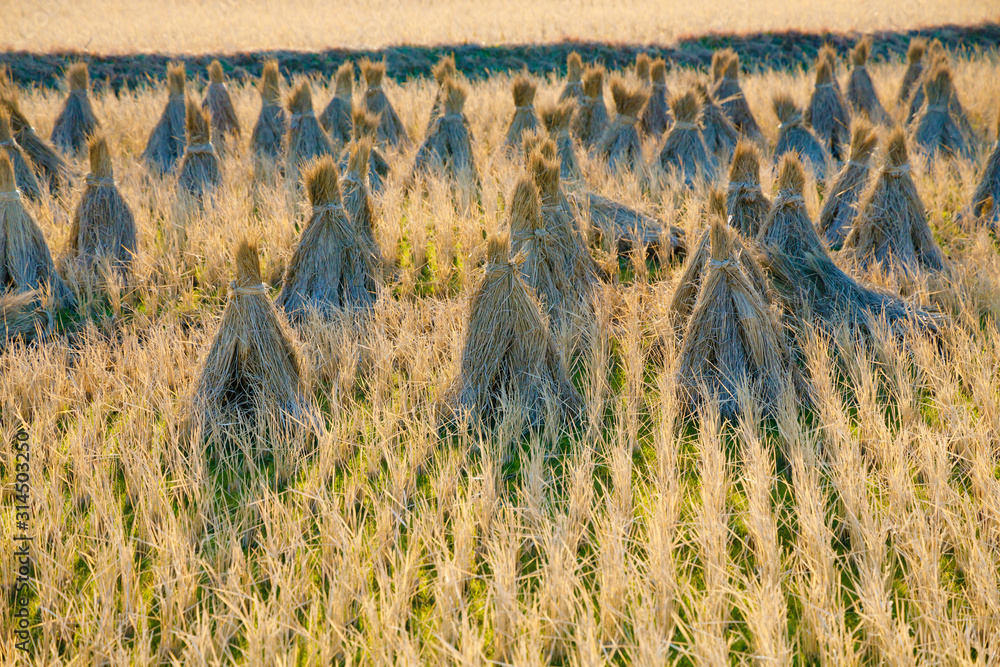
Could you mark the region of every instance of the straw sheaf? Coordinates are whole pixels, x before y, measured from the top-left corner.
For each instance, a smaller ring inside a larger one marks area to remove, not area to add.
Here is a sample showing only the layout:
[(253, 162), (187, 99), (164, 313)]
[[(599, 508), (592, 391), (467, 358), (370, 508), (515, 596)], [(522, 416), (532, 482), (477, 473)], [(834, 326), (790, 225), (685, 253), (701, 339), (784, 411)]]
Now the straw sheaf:
[(540, 108), (539, 113), (546, 128), (551, 134), (556, 134), (564, 131), (568, 131), (571, 118), (575, 109), (575, 104), (571, 101), (567, 100), (559, 103), (547, 105)]
[(224, 145), (227, 136), (239, 136), (241, 132), (241, 126), (224, 80), (221, 64), (216, 60), (209, 65), (209, 77), (210, 83), (201, 107), (210, 113), (212, 132), (217, 143)]
[(217, 60), (213, 60), (207, 68), (210, 84), (220, 84), (224, 82), (222, 64)]
[(454, 80), (448, 80), (445, 85), (445, 108), (446, 114), (454, 114), (459, 115), (463, 113), (464, 107), (468, 94), (468, 89), (465, 85)]
[(309, 114), (314, 113), (314, 109), (312, 100), (311, 89), (308, 82), (303, 81), (297, 86), (289, 97), (288, 102), (288, 110), (293, 114)]
[(343, 182), (343, 194), (344, 206), (356, 232), (362, 237), (362, 245), (370, 250), (375, 268), (382, 267), (382, 258), (375, 234), (376, 225), (374, 204), (369, 187), (370, 154), (372, 147), (370, 140), (362, 139), (351, 143), (347, 163), (347, 172)]
[(516, 107), (523, 107), (533, 104), (536, 92), (536, 85), (529, 79), (525, 76), (519, 74), (514, 80), (512, 84), (512, 88), (514, 103)]
[(208, 113), (197, 106), (189, 99), (187, 103), (186, 123), (188, 142), (182, 161), (177, 184), (181, 190), (199, 200), (208, 192), (217, 187), (221, 180), (220, 165), (213, 146), (210, 119)]
[(738, 81), (740, 64), (739, 54), (733, 50), (729, 50), (729, 56), (725, 64), (724, 74), (724, 78), (734, 81)]
[(369, 88), (380, 86), (384, 79), (386, 72), (386, 66), (384, 61), (375, 62), (368, 59), (363, 59), (360, 63), (361, 72), (366, 84)]
[(567, 78), (571, 81), (580, 81), (583, 73), (583, 65), (581, 56), (577, 52), (573, 51), (567, 57)]
[(711, 78), (713, 83), (717, 82), (723, 77), (728, 60), (729, 55), (732, 51), (732, 49), (723, 49), (715, 50), (712, 55), (710, 71), (711, 71)]
[(169, 65), (167, 70), (168, 86), (169, 96), (183, 96), (185, 92), (186, 75), (185, 71), (185, 67), (183, 63)]
[(663, 249), (661, 255), (665, 257), (680, 257), (687, 251), (684, 230), (672, 225), (667, 225), (621, 202), (587, 191), (570, 193), (568, 197), (576, 209), (582, 213), (589, 224), (591, 241), (614, 248), (621, 254), (627, 254), (637, 249), (644, 250), (648, 253)]
[(946, 61), (940, 60), (928, 72), (924, 85), (926, 102), (914, 120), (913, 141), (931, 157), (940, 150), (947, 155), (972, 159), (973, 155), (968, 138), (972, 131), (964, 132), (962, 127), (968, 123), (955, 94), (950, 68)]
[(648, 91), (639, 88), (631, 87), (620, 76), (614, 76), (610, 83), (610, 87), (616, 110), (618, 115), (632, 118), (636, 118), (642, 110), (646, 103), (649, 95)]
[(611, 89), (616, 108), (616, 114), (612, 123), (608, 126), (596, 147), (596, 154), (605, 160), (611, 170), (627, 169), (641, 173), (645, 162), (638, 133), (638, 124), (639, 116), (647, 101), (649, 93), (640, 86), (630, 87), (621, 76), (617, 75), (611, 79)]
[(853, 65), (847, 85), (847, 98), (855, 112), (868, 118), (871, 122), (886, 126), (891, 123), (891, 119), (880, 101), (866, 68), (866, 64), (871, 48), (871, 37), (865, 37), (859, 41), (851, 52), (851, 58)]
[(780, 92), (773, 100), (774, 110), (780, 122), (778, 140), (775, 147), (774, 156), (776, 162), (786, 154), (794, 152), (807, 163), (817, 181), (825, 180), (829, 157), (826, 149), (810, 128), (804, 126), (802, 114), (790, 96)]
[(744, 238), (751, 239), (756, 238), (758, 231), (770, 208), (770, 203), (762, 191), (760, 184), (760, 153), (757, 145), (744, 138), (739, 141), (734, 151), (733, 159), (730, 164), (729, 179), (726, 196), (726, 206), (729, 224), (740, 232)]
[(691, 90), (672, 98), (671, 106), (676, 122), (670, 130), (659, 155), (660, 167), (666, 172), (681, 175), (686, 186), (692, 188), (701, 180), (714, 180), (716, 173), (716, 164), (707, 147), (698, 124), (701, 118), (701, 105), (698, 96)]
[(685, 93), (674, 96), (670, 101), (671, 110), (677, 122), (696, 124), (700, 121), (702, 106), (696, 94), (692, 91), (686, 91)]
[(643, 83), (649, 82), (650, 77), (650, 71), (652, 62), (652, 58), (647, 53), (640, 53), (636, 55), (635, 66), (635, 73), (638, 80)]
[(831, 249), (839, 249), (852, 225), (857, 212), (857, 206), (861, 193), (867, 184), (870, 171), (869, 162), (878, 138), (871, 124), (862, 118), (857, 118), (852, 127), (851, 156), (837, 175), (821, 210), (819, 221), (819, 229)]
[(364, 58), (361, 62), (361, 70), (367, 86), (364, 98), (368, 110), (378, 115), (379, 120), (378, 131), (378, 139), (395, 146), (406, 146), (409, 142), (409, 137), (399, 117), (382, 87), (386, 72), (386, 66), (383, 60), (376, 63)]
[(265, 63), (259, 85), (260, 94), (265, 104), (277, 105), (280, 99), (279, 76), (279, 69), (277, 60), (270, 60)]
[(973, 214), (978, 217), (987, 217), (991, 221), (995, 233), (1000, 219), (1000, 113), (998, 113), (997, 128), (997, 139), (990, 154), (987, 158), (971, 200)]
[(236, 284), (241, 287), (252, 287), (261, 284), (262, 280), (259, 253), (256, 242), (245, 238), (239, 245), (235, 256), (236, 278)]
[(341, 196), (339, 182), (339, 175), (336, 165), (329, 156), (324, 156), (316, 161), (306, 172), (304, 179), (310, 203), (315, 207), (341, 202)]
[(99, 179), (113, 179), (113, 168), (106, 138), (102, 135), (97, 135), (91, 139), (89, 147), (89, 158), (91, 175)]
[(373, 192), (380, 192), (386, 179), (391, 171), (391, 166), (376, 145), (379, 126), (379, 116), (370, 112), (364, 105), (355, 105), (352, 110), (353, 136), (354, 141), (367, 140), (370, 146), (369, 157), (369, 167), (368, 174), (369, 184)]
[(191, 100), (187, 100), (186, 109), (186, 126), (188, 145), (201, 144), (207, 144), (211, 142), (211, 127), (209, 115), (201, 109)]
[(593, 98), (601, 97), (603, 92), (603, 82), (605, 70), (602, 66), (593, 66), (588, 68), (586, 74), (583, 79), (583, 85), (586, 96)]
[(287, 129), (287, 114), (280, 104), (280, 98), (278, 64), (274, 59), (265, 63), (259, 86), (262, 102), (261, 109), (251, 135), (251, 147), (256, 157), (276, 160), (280, 157)]
[(339, 147), (346, 145), (352, 138), (352, 106), (354, 70), (352, 62), (345, 62), (338, 69), (336, 73), (336, 92), (326, 107), (320, 115), (319, 120), (323, 128), (329, 135), (332, 141)]
[(53, 126), (50, 139), (54, 145), (66, 153), (80, 156), (86, 153), (88, 137), (98, 129), (100, 125), (93, 111), (88, 95), (88, 75), (86, 63), (77, 63), (70, 67), (67, 77), (70, 94), (66, 98)]
[(725, 161), (730, 159), (740, 136), (739, 132), (734, 124), (717, 103), (703, 83), (697, 83), (696, 89), (701, 100), (701, 131), (707, 148), (710, 152)]
[(854, 67), (865, 67), (871, 50), (872, 40), (870, 36), (865, 36), (859, 40), (850, 52), (850, 58)]
[(565, 180), (572, 180), (581, 179), (583, 175), (578, 162), (573, 139), (570, 133), (570, 125), (576, 105), (574, 100), (565, 100), (561, 102), (540, 108), (540, 116), (550, 136), (556, 143), (561, 166), (561, 178)]
[(454, 77), (457, 73), (456, 61), (453, 55), (443, 56), (432, 68), (432, 73), (437, 83), (441, 85), (449, 78)]
[(23, 197), (37, 202), (41, 197), (41, 190), (34, 172), (12, 134), (8, 114), (5, 109), (0, 108), (0, 143), (6, 155), (13, 165), (17, 186)]
[(725, 69), (711, 90), (712, 95), (721, 107), (726, 116), (730, 119), (737, 130), (744, 136), (763, 143), (763, 137), (758, 124), (748, 104), (739, 82), (739, 57), (736, 51), (728, 50), (728, 55), (724, 63)]
[(907, 53), (908, 65), (903, 77), (897, 97), (897, 104), (901, 107), (910, 103), (911, 98), (918, 87), (916, 85), (922, 77), (923, 71), (922, 60), (926, 50), (926, 42), (924, 38), (915, 37), (911, 39)]
[(184, 153), (186, 143), (186, 106), (184, 96), (185, 73), (183, 64), (168, 66), (168, 81), (169, 95), (167, 103), (156, 125), (151, 132), (142, 156), (149, 166), (162, 173), (171, 173)]
[(523, 75), (517, 75), (512, 84), (512, 89), (515, 106), (515, 110), (507, 131), (505, 145), (510, 149), (515, 149), (521, 146), (523, 141), (523, 135), (527, 132), (536, 130), (540, 124), (540, 120), (536, 111), (532, 105), (535, 97), (536, 87), (532, 81)]
[(817, 60), (816, 73), (816, 83), (804, 118), (833, 157), (843, 160), (849, 138), (850, 116), (843, 96), (834, 77), (835, 56), (831, 49), (823, 48)]
[(665, 83), (666, 64), (664, 58), (657, 58), (652, 61), (650, 68), (650, 79), (655, 84), (661, 84)]
[(919, 62), (923, 58), (927, 45), (926, 39), (918, 37), (911, 38), (908, 48), (907, 55), (908, 62), (911, 63)]
[(430, 132), (418, 150), (414, 166), (414, 175), (438, 172), (448, 176), (456, 184), (464, 188), (476, 187), (478, 183), (478, 173), (473, 162), (471, 133), (467, 121), (462, 113), (468, 90), (464, 84), (448, 79), (444, 85), (445, 114), (436, 120)]
[(578, 109), (572, 122), (572, 130), (583, 145), (589, 148), (595, 146), (604, 134), (608, 124), (608, 114), (603, 95), (604, 68), (599, 66), (588, 67), (584, 75)]
[(379, 121), (378, 115), (372, 113), (366, 108), (362, 106), (354, 106), (352, 110), (352, 121), (354, 129), (354, 139), (366, 138), (374, 141), (378, 129)]
[(50, 192), (56, 196), (66, 191), (71, 183), (71, 174), (70, 167), (54, 148), (37, 135), (31, 124), (21, 111), (16, 92), (12, 88), (0, 89), (0, 104), (7, 112), (12, 130), (17, 143), (36, 171), (44, 179), (48, 179)]
[(665, 81), (665, 61), (661, 58), (657, 58), (651, 63), (650, 74), (652, 84), (649, 97), (641, 118), (641, 125), (644, 132), (650, 135), (657, 136), (662, 135), (671, 124), (667, 100), (668, 93)]
[(77, 91), (87, 91), (89, 88), (89, 76), (87, 63), (79, 62), (74, 64), (68, 69), (67, 81), (70, 92)]
[(292, 116), (288, 133), (288, 148), (287, 153), (289, 165), (295, 170), (319, 157), (334, 155), (333, 145), (314, 114), (311, 92), (308, 82), (303, 81), (295, 89), (289, 99), (288, 106)]

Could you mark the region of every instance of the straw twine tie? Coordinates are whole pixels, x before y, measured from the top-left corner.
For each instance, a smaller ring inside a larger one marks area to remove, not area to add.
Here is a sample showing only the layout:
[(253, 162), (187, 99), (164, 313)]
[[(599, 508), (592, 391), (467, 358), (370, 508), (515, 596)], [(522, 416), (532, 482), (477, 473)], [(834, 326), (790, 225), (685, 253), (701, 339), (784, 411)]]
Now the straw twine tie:
[(887, 176), (900, 177), (910, 173), (910, 165), (908, 164), (898, 166), (894, 167), (887, 167), (885, 171)]
[(198, 144), (192, 144), (187, 147), (187, 152), (190, 154), (214, 154), (214, 146), (210, 143), (202, 143)]
[(344, 211), (344, 207), (341, 203), (331, 202), (331, 203), (316, 205), (313, 206), (313, 214), (321, 214), (325, 212), (331, 212), (335, 213)]
[(779, 195), (778, 200), (775, 202), (776, 206), (783, 207), (789, 207), (793, 206), (804, 205), (804, 197), (800, 194), (789, 194), (787, 195)]
[(625, 123), (632, 125), (636, 124), (639, 120), (635, 117), (627, 114), (620, 113), (616, 116)]
[(694, 130), (698, 129), (697, 124), (692, 122), (678, 121), (674, 123), (674, 128), (678, 130)]
[(721, 260), (710, 258), (708, 262), (708, 265), (713, 268), (723, 268), (730, 267), (734, 266), (735, 262), (732, 258)]
[(12, 191), (4, 192), (0, 192), (0, 201), (14, 202), (20, 200), (21, 194), (20, 190), (16, 188)]
[(114, 186), (115, 182), (113, 177), (98, 177), (92, 174), (88, 174), (85, 178), (85, 184), (89, 186), (98, 187), (104, 186), (109, 187)]
[(262, 296), (267, 294), (268, 287), (263, 282), (255, 285), (243, 286), (238, 286), (234, 280), (230, 284), (230, 292), (232, 295), (243, 296), (255, 295)]
[(751, 195), (756, 196), (760, 190), (760, 187), (758, 183), (748, 182), (730, 182), (729, 186), (729, 190), (741, 198)]
[(853, 160), (849, 160), (847, 163), (848, 166), (856, 167), (866, 169), (870, 166), (867, 162), (861, 162)]

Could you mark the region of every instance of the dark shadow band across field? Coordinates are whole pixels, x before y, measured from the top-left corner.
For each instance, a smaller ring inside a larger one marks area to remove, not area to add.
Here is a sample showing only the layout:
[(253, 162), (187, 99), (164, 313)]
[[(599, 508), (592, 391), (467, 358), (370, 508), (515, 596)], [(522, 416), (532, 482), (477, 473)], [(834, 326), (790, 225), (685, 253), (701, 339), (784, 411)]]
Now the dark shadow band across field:
[[(714, 50), (731, 46), (739, 52), (745, 68), (790, 69), (809, 66), (823, 42), (830, 42), (843, 54), (860, 36), (856, 34), (810, 33), (789, 31), (751, 34), (713, 34), (683, 39), (673, 45), (610, 43), (568, 40), (549, 44), (400, 46), (374, 50), (331, 49), (318, 52), (284, 51), (261, 51), (231, 54), (204, 54), (192, 55), (146, 54), (103, 56), (74, 52), (39, 53), (22, 51), (0, 52), (0, 64), (10, 65), (13, 77), (20, 85), (57, 86), (63, 82), (65, 69), (75, 60), (86, 60), (95, 90), (129, 88), (164, 79), (167, 62), (184, 61), (190, 77), (201, 78), (211, 60), (219, 58), (229, 78), (259, 77), (265, 59), (276, 58), (284, 74), (314, 74), (331, 76), (345, 59), (386, 58), (388, 75), (400, 81), (430, 75), (432, 66), (444, 54), (454, 54), (458, 68), (473, 80), (493, 73), (526, 69), (537, 74), (563, 70), (568, 53), (578, 51), (586, 62), (599, 62), (614, 70), (631, 63), (639, 51), (663, 57), (673, 66), (702, 67), (709, 65)], [(874, 61), (904, 57), (910, 38), (917, 35), (940, 39), (948, 50), (959, 54), (1000, 48), (1000, 23), (985, 23), (973, 26), (944, 25), (911, 30), (874, 33)]]

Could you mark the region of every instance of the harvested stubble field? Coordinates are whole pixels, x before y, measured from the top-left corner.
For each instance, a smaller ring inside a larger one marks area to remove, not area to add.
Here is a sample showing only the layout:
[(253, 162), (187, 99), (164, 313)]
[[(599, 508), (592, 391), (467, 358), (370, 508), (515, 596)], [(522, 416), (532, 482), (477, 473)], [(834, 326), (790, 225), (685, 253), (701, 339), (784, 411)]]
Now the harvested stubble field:
[[(466, 107), (482, 189), (476, 205), (456, 208), (448, 182), (432, 178), (423, 197), (403, 189), (418, 146), (382, 147), (394, 169), (375, 205), (378, 248), (392, 270), (368, 321), (342, 314), (297, 328), (305, 367), (329, 432), (304, 456), (302, 442), (260, 435), (245, 444), (274, 448), (267, 462), (218, 461), (205, 443), (185, 437), (192, 391), (226, 302), (237, 243), (246, 236), (258, 239), (272, 298), (310, 212), (295, 183), (256, 184), (246, 140), (261, 103), (253, 85), (229, 85), (244, 137), (221, 156), (222, 182), (204, 208), (177, 198), (175, 178), (152, 175), (138, 158), (167, 98), (162, 87), (93, 94), (93, 107), (108, 137), (118, 186), (135, 213), (139, 241), (133, 295), (107, 297), (82, 273), (67, 276), (86, 316), (62, 318), (58, 334), (32, 346), (8, 345), (1, 355), (3, 535), (13, 535), (13, 434), (21, 427), (30, 435), (33, 544), (30, 659), (40, 664), (427, 664), (508, 664), (994, 663), (1000, 650), (1000, 331), (1000, 256), (987, 226), (958, 218), (971, 197), (1000, 104), (1000, 64), (994, 51), (953, 62), (956, 85), (979, 139), (979, 161), (914, 161), (912, 172), (951, 271), (903, 285), (912, 300), (948, 316), (937, 337), (882, 338), (867, 349), (800, 323), (801, 365), (812, 391), (811, 406), (782, 402), (774, 415), (722, 424), (711, 401), (697, 419), (683, 419), (671, 378), (680, 347), (666, 312), (681, 269), (667, 257), (624, 257), (597, 300), (593, 318), (569, 321), (553, 332), (585, 404), (580, 419), (524, 432), (515, 412), (490, 430), (440, 426), (437, 406), (458, 373), (471, 294), (483, 271), (486, 238), (507, 228), (510, 198), (525, 162), (502, 148), (513, 107), (510, 74), (473, 82)], [(690, 247), (705, 226), (706, 186), (688, 193), (678, 180), (612, 175), (578, 148), (581, 166), (593, 190), (684, 228)], [(802, 107), (812, 91), (811, 73), (766, 71), (743, 77), (744, 92), (771, 147), (778, 135), (771, 97), (788, 90)], [(384, 85), (411, 137), (422, 138), (436, 89), (432, 80)], [(64, 199), (28, 204), (59, 264), (81, 185)], [(64, 96), (58, 90), (22, 89), (22, 109), (46, 138)], [(870, 66), (876, 88), (890, 111), (905, 65), (896, 60)], [(0, 654), (13, 663), (14, 596), (0, 606)], [(693, 71), (669, 70), (666, 85), (677, 93), (694, 82)], [(563, 81), (540, 79), (537, 103), (556, 100)], [(310, 82), (317, 110), (334, 95), (327, 79)], [(815, 223), (823, 196), (809, 180), (805, 205)], [(777, 172), (765, 158), (764, 191), (772, 195)], [(3, 586), (15, 580), (7, 553), (0, 560)], [(657, 141), (644, 140), (646, 159), (654, 158)]]

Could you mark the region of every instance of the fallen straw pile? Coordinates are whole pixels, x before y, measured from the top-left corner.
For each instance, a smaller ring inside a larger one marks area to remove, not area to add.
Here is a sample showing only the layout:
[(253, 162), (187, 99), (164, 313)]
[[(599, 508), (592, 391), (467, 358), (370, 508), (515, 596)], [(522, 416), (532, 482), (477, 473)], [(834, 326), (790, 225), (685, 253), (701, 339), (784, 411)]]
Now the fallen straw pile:
[(826, 177), (829, 157), (827, 151), (809, 128), (804, 125), (802, 113), (789, 94), (780, 93), (773, 98), (773, 107), (779, 122), (779, 132), (773, 158), (778, 161), (787, 153), (796, 152), (811, 171), (817, 181), (822, 182)]
[[(368, 159), (368, 181), (370, 189), (374, 193), (381, 192), (392, 168), (388, 161), (376, 146), (379, 123), (378, 118), (361, 105), (356, 105), (352, 111), (353, 131), (353, 143), (367, 141), (370, 147)], [(346, 148), (341, 156), (341, 165), (343, 169), (348, 161), (350, 148)]]
[(272, 426), (287, 434), (300, 430), (320, 432), (322, 425), (299, 359), (298, 345), (292, 333), (268, 296), (267, 286), (262, 283), (257, 245), (243, 240), (236, 253), (236, 279), (230, 285), (228, 302), (194, 388), (192, 403), (195, 432), (212, 440)]
[(212, 140), (211, 122), (207, 111), (200, 108), (188, 99), (186, 111), (187, 144), (179, 172), (178, 189), (198, 201), (202, 201), (205, 195), (217, 188), (221, 181), (220, 165)]
[(923, 65), (922, 60), (927, 48), (926, 39), (919, 37), (913, 37), (910, 41), (907, 54), (908, 66), (901, 83), (897, 98), (897, 107), (906, 114), (912, 97), (918, 87), (923, 75)]
[(782, 297), (788, 313), (798, 320), (817, 322), (832, 335), (840, 326), (846, 325), (856, 339), (874, 343), (879, 338), (879, 323), (883, 322), (898, 335), (903, 336), (913, 323), (933, 327), (933, 322), (927, 314), (913, 311), (897, 296), (864, 287), (837, 267), (815, 230), (806, 210), (803, 195), (805, 176), (801, 163), (795, 155), (787, 155), (782, 159), (778, 187), (778, 194), (757, 238), (764, 250), (764, 262), (778, 294)]
[(730, 160), (736, 145), (740, 137), (739, 131), (715, 100), (704, 84), (698, 83), (696, 87), (697, 94), (701, 99), (701, 131), (707, 150), (723, 162)]
[(596, 145), (596, 152), (607, 164), (612, 171), (624, 169), (639, 173), (643, 170), (644, 162), (641, 144), (638, 133), (638, 117), (647, 101), (649, 92), (640, 87), (629, 87), (624, 79), (617, 75), (612, 78), (610, 86), (616, 109), (616, 115)]
[(724, 49), (713, 54), (713, 72), (717, 55), (719, 59), (719, 74), (712, 90), (713, 98), (717, 100), (723, 111), (741, 134), (755, 141), (762, 140), (762, 134), (743, 93), (739, 80), (739, 56), (733, 49)]
[(512, 84), (512, 90), (515, 110), (507, 130), (505, 144), (508, 149), (518, 149), (523, 145), (523, 134), (537, 130), (541, 122), (534, 108), (534, 100), (536, 93), (536, 85), (526, 76), (522, 74), (515, 77)]
[(517, 266), (521, 258), (510, 259), (507, 238), (491, 237), (488, 245), (487, 262), (483, 278), (475, 290), (470, 307), (469, 321), (461, 357), (459, 374), (447, 395), (445, 407), (455, 417), (466, 415), (477, 423), (488, 426), (498, 423), (507, 412), (524, 415), (528, 425), (537, 426), (550, 412), (550, 406), (555, 407), (559, 418), (571, 421), (580, 413), (584, 404), (570, 380), (537, 299), (525, 285)]
[(622, 203), (588, 191), (570, 193), (568, 197), (583, 219), (585, 228), (591, 229), (591, 240), (602, 244), (606, 239), (610, 246), (617, 249), (618, 253), (627, 253), (636, 248), (645, 248), (647, 252), (657, 251), (662, 247), (667, 252), (661, 253), (668, 257), (681, 257), (686, 251), (686, 244), (683, 230), (673, 225), (666, 225)]
[(450, 178), (453, 183), (467, 190), (477, 187), (479, 178), (472, 152), (472, 139), (470, 127), (463, 111), (468, 92), (467, 86), (449, 78), (444, 84), (445, 106), (445, 113), (436, 120), (430, 132), (417, 151), (413, 172), (415, 178), (418, 175), (441, 174)]
[(202, 103), (202, 108), (210, 113), (212, 135), (219, 146), (224, 146), (228, 138), (238, 139), (241, 135), (241, 126), (224, 80), (222, 65), (218, 60), (213, 60), (208, 67), (209, 79), (209, 85)]
[(835, 54), (831, 46), (823, 46), (817, 58), (815, 87), (805, 114), (805, 119), (831, 155), (838, 160), (843, 158), (844, 149), (849, 139), (850, 117), (845, 100), (835, 79)]
[(1000, 113), (998, 113), (997, 126), (997, 139), (991, 152), (985, 162), (977, 185), (972, 196), (971, 207), (974, 215), (981, 218), (988, 217), (992, 224), (995, 231), (1000, 220)]
[(560, 94), (559, 101), (574, 100), (581, 105), (585, 100), (585, 93), (582, 82), (582, 78), (584, 70), (581, 57), (578, 53), (574, 51), (567, 56), (567, 81), (563, 89)]
[(339, 148), (343, 147), (350, 142), (352, 134), (352, 117), (354, 73), (353, 63), (349, 61), (341, 64), (335, 75), (335, 94), (319, 117), (320, 124), (328, 134), (332, 142)]
[(756, 239), (760, 227), (770, 208), (770, 202), (762, 191), (760, 179), (760, 153), (756, 144), (745, 138), (737, 144), (729, 170), (729, 181), (726, 194), (726, 209), (730, 226), (739, 231), (744, 239)]
[(330, 156), (324, 156), (311, 165), (304, 178), (312, 213), (287, 267), (281, 291), (276, 302), (294, 324), (302, 322), (312, 308), (327, 318), (339, 309), (372, 307), (376, 298), (375, 251), (369, 245), (369, 235), (361, 233), (356, 222), (348, 217), (341, 196), (337, 167)]
[(318, 157), (334, 154), (332, 144), (316, 118), (313, 106), (310, 85), (303, 80), (294, 90), (288, 101), (288, 109), (290, 116), (288, 135), (287, 159), (290, 170), (297, 180), (298, 171), (308, 163)]
[(570, 99), (559, 103), (541, 107), (540, 116), (549, 136), (555, 143), (560, 163), (560, 178), (565, 181), (579, 180), (583, 178), (577, 157), (573, 138), (570, 133), (570, 124), (574, 111), (575, 105)]
[(588, 67), (583, 79), (583, 91), (582, 100), (572, 123), (572, 130), (584, 147), (590, 148), (595, 147), (608, 127), (608, 114), (604, 99), (603, 86), (604, 68), (600, 66)]
[(68, 254), (89, 268), (102, 258), (109, 260), (111, 266), (118, 274), (126, 288), (134, 283), (133, 264), (137, 248), (137, 229), (132, 212), (115, 184), (109, 149), (105, 138), (100, 133), (91, 140), (89, 148), (90, 172), (85, 179), (85, 188), (75, 212), (67, 243)]
[(262, 106), (251, 136), (251, 147), (256, 158), (265, 157), (276, 161), (281, 155), (287, 124), (287, 116), (280, 104), (279, 73), (277, 60), (269, 60), (264, 66), (259, 86), (259, 91), (261, 96)]
[(844, 250), (862, 269), (876, 265), (905, 279), (922, 270), (939, 271), (944, 268), (944, 259), (929, 227), (926, 211), (910, 174), (905, 137), (902, 130), (897, 128), (889, 135), (885, 152), (885, 162), (874, 179), (862, 194), (856, 219), (844, 242)]
[(922, 148), (928, 158), (935, 156), (939, 150), (948, 156), (972, 159), (972, 152), (959, 122), (952, 112), (951, 101), (955, 97), (950, 68), (945, 61), (939, 60), (927, 73), (923, 86), (927, 100), (914, 119), (913, 142)]
[(159, 120), (150, 135), (143, 153), (143, 158), (149, 166), (162, 173), (171, 172), (184, 153), (186, 144), (185, 121), (186, 110), (185, 103), (185, 70), (183, 64), (169, 65), (167, 72), (169, 94), (167, 103)]
[(699, 98), (694, 91), (688, 91), (671, 99), (671, 108), (675, 121), (669, 132), (659, 155), (659, 165), (665, 172), (674, 173), (682, 177), (686, 186), (692, 188), (701, 180), (714, 180), (716, 173), (716, 165), (714, 157), (709, 154), (700, 130), (701, 106)]
[(65, 153), (73, 155), (81, 155), (86, 151), (88, 138), (98, 129), (100, 125), (94, 113), (88, 96), (89, 82), (87, 63), (79, 62), (70, 67), (67, 78), (69, 92), (61, 110), (54, 123), (50, 137), (50, 141)]
[(819, 221), (819, 229), (830, 249), (839, 249), (852, 226), (857, 212), (857, 205), (862, 192), (867, 187), (870, 170), (870, 159), (877, 142), (877, 136), (871, 124), (860, 116), (853, 122), (850, 158), (841, 169), (828, 192), (821, 211)]
[(12, 134), (8, 114), (5, 109), (0, 109), (0, 146), (10, 161), (13, 167), (17, 186), (23, 196), (30, 200), (37, 201), (41, 198), (41, 190), (34, 172)]
[(447, 81), (457, 76), (457, 68), (453, 54), (442, 57), (435, 65), (432, 69), (432, 74), (438, 86), (431, 109), (427, 126), (425, 132), (425, 136), (430, 133), (435, 121), (445, 113), (445, 93), (444, 88)]
[(666, 64), (662, 58), (657, 58), (650, 64), (650, 74), (651, 86), (649, 99), (642, 115), (641, 122), (642, 129), (646, 134), (654, 136), (661, 136), (669, 127), (671, 123), (667, 102), (669, 95), (665, 79)]
[(856, 114), (862, 114), (873, 124), (887, 126), (891, 124), (891, 119), (879, 99), (866, 66), (872, 43), (871, 37), (867, 36), (860, 39), (850, 53), (852, 67), (846, 90), (846, 96)]
[(0, 296), (0, 350), (4, 349), (7, 344), (17, 341), (28, 343), (34, 340), (44, 338), (48, 332), (52, 323), (49, 314), (42, 305), (43, 293), (38, 289), (24, 292), (10, 293)]
[(394, 146), (404, 146), (409, 143), (408, 134), (393, 106), (390, 102), (383, 89), (383, 83), (386, 72), (386, 66), (384, 61), (377, 63), (367, 59), (363, 59), (360, 64), (363, 77), (366, 83), (365, 102), (366, 108), (379, 119), (378, 132), (378, 140), (386, 142)]
[(21, 111), (16, 93), (12, 88), (6, 88), (0, 94), (0, 102), (8, 114), (14, 138), (40, 178), (48, 180), (49, 191), (55, 196), (67, 193), (72, 183), (70, 167), (54, 148), (38, 136), (31, 124)]

